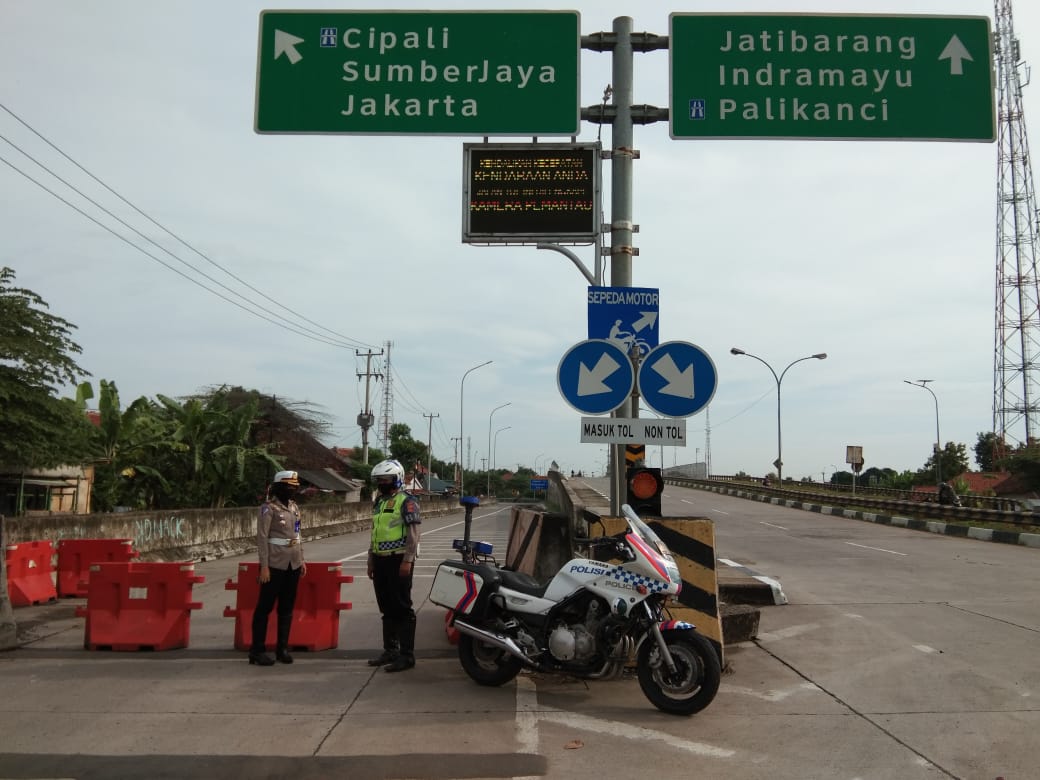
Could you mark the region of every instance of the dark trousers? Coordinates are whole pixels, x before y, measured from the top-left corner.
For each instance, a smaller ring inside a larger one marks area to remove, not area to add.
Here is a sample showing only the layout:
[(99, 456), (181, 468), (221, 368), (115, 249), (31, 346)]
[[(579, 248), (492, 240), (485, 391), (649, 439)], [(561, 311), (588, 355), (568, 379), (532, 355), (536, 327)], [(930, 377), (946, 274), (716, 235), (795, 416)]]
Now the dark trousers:
[(411, 597), (412, 575), (405, 577), (400, 576), (400, 566), (404, 558), (403, 553), (385, 556), (375, 556), (373, 566), (373, 582), (378, 606), (382, 616), (382, 622), (384, 651), (398, 653), (414, 665), (414, 644), (416, 620)]
[(415, 617), (411, 596), (412, 576), (402, 577), (399, 572), (403, 554), (381, 556), (374, 556), (373, 571), (373, 583), (378, 607), (383, 619), (395, 622), (415, 622)]
[(272, 568), (270, 580), (266, 583), (261, 583), (259, 595), (252, 622), (252, 637), (251, 652), (261, 653), (265, 650), (268, 619), (277, 602), (278, 629), (278, 643), (283, 646), (287, 644), (298, 586), (302, 568), (292, 569), (278, 569)]

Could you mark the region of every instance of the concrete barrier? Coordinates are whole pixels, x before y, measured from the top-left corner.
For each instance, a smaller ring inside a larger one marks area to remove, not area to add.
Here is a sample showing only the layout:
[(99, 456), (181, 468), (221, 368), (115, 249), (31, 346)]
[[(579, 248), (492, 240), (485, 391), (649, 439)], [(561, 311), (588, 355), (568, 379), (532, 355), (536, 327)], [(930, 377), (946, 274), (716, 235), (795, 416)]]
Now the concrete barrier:
[[(6, 519), (4, 529), (7, 544), (38, 540), (87, 539), (120, 538), (132, 539), (143, 560), (204, 560), (243, 553), (255, 548), (257, 506), (220, 509), (192, 509), (143, 511), (82, 515), (29, 516)], [(368, 529), (371, 525), (371, 504), (367, 502), (302, 505), (302, 532), (305, 538), (319, 538)], [(458, 501), (454, 498), (425, 497), (420, 500), (422, 514), (432, 516), (458, 511)]]

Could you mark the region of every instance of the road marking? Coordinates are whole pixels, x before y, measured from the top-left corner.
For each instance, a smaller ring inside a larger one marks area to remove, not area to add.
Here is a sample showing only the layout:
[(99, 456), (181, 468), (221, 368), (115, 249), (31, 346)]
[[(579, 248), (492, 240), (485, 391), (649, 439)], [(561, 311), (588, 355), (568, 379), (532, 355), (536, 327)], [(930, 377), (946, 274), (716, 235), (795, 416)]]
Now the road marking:
[(782, 530), (787, 531), (790, 530), (786, 527), (781, 526), (766, 522), (760, 520), (760, 524), (767, 526), (776, 528)]
[(772, 702), (778, 702), (798, 693), (806, 691), (818, 692), (822, 690), (812, 682), (803, 682), (799, 684), (786, 689), (763, 692), (752, 690), (754, 689), (723, 683), (720, 687), (720, 692), (750, 696)]
[(906, 556), (909, 554), (890, 550), (884, 548), (880, 548), (863, 545), (851, 542), (845, 542), (849, 545), (872, 550), (879, 551), (902, 556)]
[(923, 653), (930, 654), (934, 654), (938, 651), (930, 646), (924, 645), (913, 645), (913, 648)]
[(772, 641), (794, 638), (800, 635), (814, 631), (819, 628), (819, 624), (814, 623), (792, 626), (772, 632), (761, 632), (757, 635), (759, 640)]
[(598, 734), (644, 742), (655, 741), (696, 755), (717, 758), (728, 758), (734, 756), (736, 751), (704, 743), (681, 739), (663, 732), (634, 726), (630, 723), (606, 720), (550, 708), (540, 709), (537, 700), (537, 691), (534, 680), (520, 675), (517, 679), (517, 735), (519, 751), (538, 755), (538, 738), (537, 727), (540, 722), (549, 722)]

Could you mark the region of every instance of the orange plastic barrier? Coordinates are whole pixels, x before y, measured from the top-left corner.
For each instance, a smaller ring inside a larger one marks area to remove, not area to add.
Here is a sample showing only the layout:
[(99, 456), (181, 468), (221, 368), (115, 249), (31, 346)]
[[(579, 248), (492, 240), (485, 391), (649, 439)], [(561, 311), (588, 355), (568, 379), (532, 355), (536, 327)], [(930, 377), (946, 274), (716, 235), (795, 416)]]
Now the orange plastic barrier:
[[(315, 651), (338, 648), (339, 611), (352, 609), (352, 603), (340, 601), (340, 584), (353, 582), (353, 575), (343, 575), (340, 563), (307, 563), (307, 575), (299, 580), (289, 644), (291, 649)], [(259, 594), (259, 563), (239, 563), (237, 581), (228, 578), (224, 589), (237, 591), (236, 606), (224, 608), (224, 617), (235, 617), (234, 636), (234, 647), (239, 650), (249, 650), (251, 643), (251, 624)], [(269, 617), (265, 645), (268, 650), (275, 648), (277, 618), (274, 610)]]
[(191, 610), (201, 609), (201, 602), (191, 602), (193, 584), (204, 582), (204, 577), (194, 575), (194, 563), (166, 562), (104, 562), (90, 565), (87, 592), (87, 605), (76, 608), (76, 616), (86, 618), (84, 646), (91, 650), (109, 649), (117, 651), (164, 650), (188, 647)]
[(15, 543), (6, 547), (5, 554), (9, 596), (12, 606), (17, 607), (28, 606), (56, 600), (57, 594), (53, 576), (53, 548), (50, 540)]
[(123, 562), (139, 557), (139, 552), (132, 549), (133, 539), (63, 539), (58, 541), (57, 556), (57, 594), (62, 597), (86, 597), (90, 564), (105, 562)]

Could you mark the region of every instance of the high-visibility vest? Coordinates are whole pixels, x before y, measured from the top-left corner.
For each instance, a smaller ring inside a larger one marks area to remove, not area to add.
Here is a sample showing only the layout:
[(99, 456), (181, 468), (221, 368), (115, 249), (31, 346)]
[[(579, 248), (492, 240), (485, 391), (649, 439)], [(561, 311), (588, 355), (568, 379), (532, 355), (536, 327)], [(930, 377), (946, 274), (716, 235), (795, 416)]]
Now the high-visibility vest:
[(400, 491), (387, 499), (380, 499), (375, 508), (371, 536), (371, 550), (376, 555), (387, 555), (401, 553), (405, 550), (407, 533), (407, 528), (401, 512), (401, 508), (408, 496), (405, 492)]

